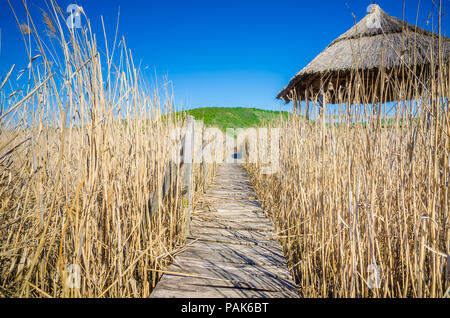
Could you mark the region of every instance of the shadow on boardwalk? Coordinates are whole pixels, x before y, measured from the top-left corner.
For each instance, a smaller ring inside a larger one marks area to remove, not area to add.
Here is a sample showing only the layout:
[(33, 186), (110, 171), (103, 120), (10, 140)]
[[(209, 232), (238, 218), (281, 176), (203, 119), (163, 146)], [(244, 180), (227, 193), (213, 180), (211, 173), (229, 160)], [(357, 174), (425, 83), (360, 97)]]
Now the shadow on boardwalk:
[(265, 298), (298, 297), (296, 286), (288, 269), (281, 246), (277, 240), (271, 223), (262, 210), (244, 167), (234, 164), (223, 164), (219, 168), (213, 183), (201, 200), (201, 206), (192, 214), (191, 232), (185, 249), (175, 257), (173, 264), (168, 267), (152, 294), (152, 298), (166, 297), (193, 298), (239, 298), (243, 297), (256, 298)]

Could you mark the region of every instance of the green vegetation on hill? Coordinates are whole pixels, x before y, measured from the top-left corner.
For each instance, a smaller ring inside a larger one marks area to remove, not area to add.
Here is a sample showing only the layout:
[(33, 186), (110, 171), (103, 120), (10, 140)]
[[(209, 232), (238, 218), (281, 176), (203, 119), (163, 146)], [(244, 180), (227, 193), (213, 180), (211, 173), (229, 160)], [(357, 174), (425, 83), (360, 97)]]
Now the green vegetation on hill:
[(272, 111), (254, 108), (250, 108), (236, 107), (232, 108), (214, 107), (200, 108), (178, 112), (184, 116), (190, 115), (195, 117), (196, 120), (203, 120), (205, 126), (209, 127), (214, 126), (224, 131), (228, 128), (237, 128), (260, 127), (270, 125), (274, 126), (281, 120), (285, 120), (289, 117), (290, 113), (286, 111)]

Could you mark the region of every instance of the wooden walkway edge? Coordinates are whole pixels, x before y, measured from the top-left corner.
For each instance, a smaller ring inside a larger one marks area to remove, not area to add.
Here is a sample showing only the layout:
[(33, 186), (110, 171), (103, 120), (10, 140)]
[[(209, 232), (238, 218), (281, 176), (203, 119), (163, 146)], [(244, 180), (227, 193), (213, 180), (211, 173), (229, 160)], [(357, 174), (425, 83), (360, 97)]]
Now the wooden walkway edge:
[(282, 248), (273, 231), (273, 226), (261, 208), (248, 175), (242, 166), (235, 164), (222, 164), (218, 169), (214, 182), (201, 199), (200, 206), (192, 213), (191, 231), (186, 248), (176, 256), (173, 262), (167, 269), (150, 296), (152, 298), (298, 298), (298, 291), (287, 267)]

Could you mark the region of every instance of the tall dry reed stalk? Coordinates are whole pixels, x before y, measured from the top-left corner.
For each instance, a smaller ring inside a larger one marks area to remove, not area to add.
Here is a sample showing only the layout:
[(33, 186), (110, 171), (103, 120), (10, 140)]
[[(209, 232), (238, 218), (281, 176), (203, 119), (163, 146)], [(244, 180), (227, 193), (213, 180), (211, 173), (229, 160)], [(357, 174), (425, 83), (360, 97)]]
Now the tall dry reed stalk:
[[(11, 105), (2, 104), (0, 139), (0, 297), (148, 297), (158, 278), (155, 270), (162, 269), (171, 259), (171, 254), (184, 242), (185, 216), (181, 193), (182, 170), (176, 170), (172, 190), (167, 198), (161, 201), (157, 211), (150, 211), (152, 194), (161, 190), (162, 179), (172, 155), (173, 145), (169, 135), (174, 126), (181, 126), (182, 122), (171, 115), (173, 97), (168, 90), (161, 96), (158, 90), (147, 90), (123, 38), (118, 44), (116, 37), (111, 50), (103, 24), (105, 42), (103, 54), (99, 52), (96, 35), (92, 31), (88, 20), (85, 29), (68, 29), (61, 11), (53, 0), (48, 11), (43, 14), (47, 35), (42, 37), (24, 1), (28, 24), (20, 27), (29, 57), (29, 66), (19, 75), (28, 76), (28, 90), (10, 97)], [(72, 288), (76, 281), (74, 268), (79, 268), (80, 288)], [(17, 12), (10, 6), (15, 17)]]
[[(274, 222), (301, 295), (307, 297), (441, 297), (449, 294), (450, 282), (449, 184), (450, 128), (448, 102), (450, 91), (449, 63), (442, 59), (430, 68), (436, 72), (429, 72), (422, 78), (412, 77), (398, 89), (397, 93), (406, 99), (395, 104), (395, 116), (387, 118), (383, 103), (377, 103), (364, 97), (366, 92), (347, 86), (346, 99), (340, 100), (341, 109), (328, 120), (320, 117), (315, 123), (298, 116), (293, 116), (285, 124), (280, 142), (280, 170), (274, 175), (261, 175), (261, 164), (247, 165), (260, 200)], [(425, 81), (429, 84), (426, 90), (419, 89)], [(358, 102), (350, 96), (359, 96), (364, 103)], [(383, 96), (371, 96), (381, 101)], [(425, 91), (417, 96), (416, 91)]]

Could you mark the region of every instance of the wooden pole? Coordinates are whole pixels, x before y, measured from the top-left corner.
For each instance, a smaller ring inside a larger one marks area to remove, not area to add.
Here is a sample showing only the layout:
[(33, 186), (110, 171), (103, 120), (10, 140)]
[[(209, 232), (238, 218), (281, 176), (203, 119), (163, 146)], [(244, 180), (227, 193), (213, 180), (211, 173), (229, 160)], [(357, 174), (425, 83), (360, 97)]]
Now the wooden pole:
[(187, 187), (186, 199), (187, 201), (187, 210), (186, 208), (187, 220), (186, 235), (190, 235), (190, 225), (192, 202), (192, 179), (193, 165), (194, 143), (194, 125), (195, 121), (193, 116), (188, 116), (187, 121), (184, 149), (184, 158), (183, 156), (184, 164), (184, 171), (183, 186), (186, 190)]
[(292, 92), (293, 108), (293, 114), (296, 115), (297, 115), (297, 94), (295, 88), (294, 88)]
[(204, 149), (207, 141), (205, 139), (206, 133), (205, 128), (202, 124), (202, 151), (201, 151), (203, 170), (203, 182), (204, 192), (206, 192), (207, 184), (207, 163), (203, 154)]
[(325, 130), (326, 126), (325, 119), (325, 108), (327, 103), (326, 96), (326, 95), (321, 94), (320, 97), (320, 108), (321, 112), (322, 130), (323, 139), (322, 141), (324, 147), (325, 139)]
[(321, 119), (324, 119), (324, 95), (321, 93), (320, 92), (318, 99), (318, 109), (319, 115)]
[(305, 95), (306, 111), (306, 120), (309, 121), (309, 98), (308, 89), (306, 89), (305, 91)]
[(324, 85), (321, 78), (320, 84), (319, 103), (319, 115), (321, 115), (322, 125), (323, 125), (323, 129), (324, 131), (325, 121), (325, 108), (326, 102), (325, 98)]

